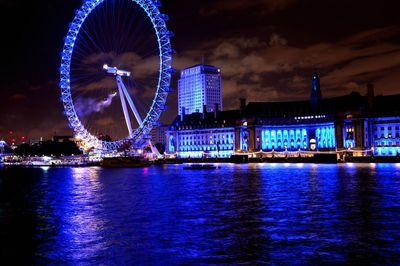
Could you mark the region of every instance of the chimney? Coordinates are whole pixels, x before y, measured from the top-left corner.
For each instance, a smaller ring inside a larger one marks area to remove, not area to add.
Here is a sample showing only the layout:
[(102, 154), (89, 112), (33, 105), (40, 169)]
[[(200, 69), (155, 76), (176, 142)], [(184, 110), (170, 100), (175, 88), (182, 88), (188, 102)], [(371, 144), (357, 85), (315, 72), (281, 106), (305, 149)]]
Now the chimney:
[(314, 110), (315, 111), (319, 105), (322, 98), (322, 95), (320, 85), (320, 81), (319, 77), (317, 73), (315, 73), (312, 75), (311, 88), (310, 101), (311, 105)]
[(217, 116), (217, 115), (219, 111), (219, 104), (217, 103), (215, 104), (214, 113), (214, 117), (216, 120)]
[(246, 106), (246, 98), (240, 98), (240, 110), (242, 113), (245, 108)]
[(181, 121), (183, 121), (185, 116), (185, 109), (183, 106), (181, 109)]
[(367, 98), (368, 107), (370, 110), (373, 106), (374, 98), (374, 85), (372, 83), (368, 83), (367, 86), (367, 96), (366, 94)]
[(203, 105), (202, 119), (204, 120), (207, 112), (207, 106), (205, 105)]

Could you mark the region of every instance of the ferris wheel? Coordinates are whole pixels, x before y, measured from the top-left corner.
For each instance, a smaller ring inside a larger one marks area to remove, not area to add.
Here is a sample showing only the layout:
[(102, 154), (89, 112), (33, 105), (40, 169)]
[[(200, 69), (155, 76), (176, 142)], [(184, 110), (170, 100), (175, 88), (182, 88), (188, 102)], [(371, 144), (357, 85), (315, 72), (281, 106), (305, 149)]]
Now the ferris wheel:
[(153, 127), (157, 125), (162, 112), (166, 109), (166, 100), (170, 90), (171, 77), (174, 71), (172, 67), (172, 51), (170, 39), (174, 34), (167, 29), (166, 23), (168, 16), (159, 12), (160, 2), (149, 0), (85, 0), (81, 8), (76, 11), (76, 15), (69, 27), (61, 57), (60, 77), (61, 97), (64, 107), (64, 112), (74, 133), (82, 148), (86, 150), (97, 149), (104, 151), (115, 151), (129, 147), (142, 147), (148, 140), (149, 134)]

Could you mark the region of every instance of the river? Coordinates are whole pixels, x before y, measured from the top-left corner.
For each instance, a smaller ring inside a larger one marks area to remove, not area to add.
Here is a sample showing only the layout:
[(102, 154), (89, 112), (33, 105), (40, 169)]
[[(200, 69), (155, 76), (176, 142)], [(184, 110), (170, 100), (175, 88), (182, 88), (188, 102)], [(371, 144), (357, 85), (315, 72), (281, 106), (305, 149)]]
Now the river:
[(209, 170), (183, 170), (183, 165), (165, 165), (139, 169), (69, 168), (0, 168), (0, 227), (1, 261), (12, 260), (14, 265), (212, 265), (218, 264), (238, 265), (400, 265), (400, 164), (352, 164), (318, 164), (221, 164), (221, 169)]

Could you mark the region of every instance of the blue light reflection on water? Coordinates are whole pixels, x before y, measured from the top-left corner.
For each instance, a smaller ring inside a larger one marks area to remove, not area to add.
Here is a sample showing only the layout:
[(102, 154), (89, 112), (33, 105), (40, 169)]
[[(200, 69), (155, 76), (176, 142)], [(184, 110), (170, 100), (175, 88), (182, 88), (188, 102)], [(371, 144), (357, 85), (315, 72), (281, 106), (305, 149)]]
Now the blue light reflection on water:
[[(369, 263), (390, 264), (400, 263), (398, 256), (400, 249), (400, 167), (394, 164), (346, 164), (340, 165), (278, 164), (229, 165), (222, 164), (220, 169), (209, 171), (184, 171), (180, 165), (161, 166), (140, 169), (62, 168), (38, 169), (0, 169), (0, 194), (2, 245), (8, 244), (7, 253), (27, 254), (30, 262), (41, 263), (126, 265), (139, 264), (170, 264), (261, 263), (284, 264)], [(33, 229), (24, 231), (20, 234), (21, 227)], [(17, 245), (23, 241), (30, 244)]]

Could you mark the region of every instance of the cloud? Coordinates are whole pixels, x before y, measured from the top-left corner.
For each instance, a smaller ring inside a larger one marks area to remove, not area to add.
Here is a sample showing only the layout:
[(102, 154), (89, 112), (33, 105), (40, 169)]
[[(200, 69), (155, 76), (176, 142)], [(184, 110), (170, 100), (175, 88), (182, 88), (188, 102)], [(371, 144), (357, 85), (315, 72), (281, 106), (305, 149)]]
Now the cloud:
[(361, 32), (347, 38), (342, 41), (343, 44), (352, 45), (352, 44), (369, 43), (373, 42), (376, 43), (376, 42), (384, 40), (394, 36), (398, 36), (400, 33), (400, 29), (399, 25), (392, 25), (387, 27), (377, 28)]
[(269, 44), (271, 47), (276, 46), (283, 46), (287, 45), (287, 40), (278, 35), (279, 34), (273, 33), (275, 34), (272, 34), (270, 39)]
[(294, 5), (298, 0), (237, 0), (233, 1), (225, 0), (216, 0), (211, 4), (201, 10), (201, 14), (205, 16), (217, 15), (223, 12), (244, 12), (247, 10), (253, 9), (258, 10), (264, 13), (270, 13), (285, 9), (290, 7)]
[(0, 6), (6, 7), (10, 7), (15, 8), (13, 7), (18, 7), (23, 4), (25, 3), (23, 1), (15, 0), (10, 0), (12, 1), (6, 0), (0, 0)]
[(99, 90), (101, 89), (114, 90), (117, 88), (117, 84), (115, 78), (111, 76), (107, 76), (99, 80), (91, 82), (87, 84), (80, 83), (76, 83), (72, 82), (71, 88), (72, 92), (76, 91), (77, 92), (89, 92)]
[(113, 52), (108, 53), (98, 53), (92, 54), (86, 57), (82, 61), (82, 63), (87, 66), (94, 66), (93, 68), (87, 67), (89, 72), (103, 72), (102, 66), (106, 63), (110, 66), (114, 66), (121, 69), (126, 70), (131, 72), (133, 78), (139, 79), (148, 77), (158, 73), (159, 71), (159, 56), (155, 55), (144, 57), (142, 57), (137, 54), (133, 52), (128, 52), (120, 54), (117, 54)]
[(52, 120), (46, 118), (39, 122), (41, 123), (34, 124), (34, 126), (15, 132), (16, 135), (25, 135), (29, 137), (31, 139), (39, 139), (41, 136), (45, 139), (49, 139), (55, 135), (73, 135), (72, 130), (68, 130), (66, 127), (67, 123), (64, 119)]
[[(398, 81), (395, 76), (389, 78), (388, 73), (394, 69), (400, 69), (400, 45), (389, 40), (397, 30), (392, 27), (386, 27), (358, 33), (352, 36), (330, 43), (320, 42), (300, 47), (289, 45), (288, 41), (276, 32), (271, 34), (267, 41), (260, 38), (223, 38), (204, 43), (200, 47), (181, 53), (176, 60), (176, 65), (180, 67), (187, 67), (195, 63), (192, 59), (202, 54), (206, 53), (207, 63), (215, 65), (222, 68), (224, 97), (228, 103), (236, 103), (229, 98), (236, 98), (240, 95), (259, 100), (280, 100), (286, 98), (297, 99), (309, 97), (309, 77), (315, 70), (321, 74), (321, 82), (324, 96), (336, 96), (354, 90), (363, 91), (366, 83), (375, 82), (382, 84), (388, 84), (382, 77), (383, 73), (387, 76), (386, 80)], [(373, 38), (379, 38), (381, 42), (373, 42)]]
[(104, 117), (106, 118), (102, 118), (95, 121), (95, 122), (97, 125), (105, 127), (105, 126), (109, 126), (115, 124), (115, 121), (110, 117)]
[(400, 49), (396, 51), (384, 54), (380, 54), (354, 60), (340, 68), (335, 69), (328, 74), (324, 77), (324, 81), (328, 83), (333, 86), (340, 86), (342, 83), (357, 80), (357, 78), (366, 74), (383, 73), (382, 71), (395, 67), (400, 67)]
[[(15, 137), (26, 136), (33, 139), (37, 139), (41, 137), (49, 138), (55, 134), (69, 135), (73, 133), (67, 127), (68, 123), (66, 118), (63, 115), (63, 109), (60, 100), (60, 92), (56, 85), (55, 81), (52, 80), (39, 86), (35, 84), (27, 83), (23, 81), (3, 92), (5, 100), (0, 104), (4, 111), (0, 116), (0, 138), (9, 139), (9, 131), (13, 131)], [(11, 98), (15, 100), (6, 100)]]
[(21, 93), (18, 93), (13, 95), (9, 98), (12, 100), (16, 100), (17, 101), (22, 100), (26, 100), (27, 98), (27, 96), (26, 95)]
[(131, 72), (131, 78), (124, 78), (124, 83), (130, 93), (133, 93), (144, 101), (149, 102), (148, 98), (153, 98), (158, 84), (159, 66), (159, 56), (140, 57), (135, 53), (129, 52), (117, 55), (118, 54), (112, 53), (102, 53), (92, 54), (86, 57), (82, 61), (82, 65), (85, 65), (85, 69), (80, 68), (72, 71), (72, 91), (81, 94), (93, 94), (97, 92), (105, 93), (113, 93), (117, 88), (117, 84), (114, 76), (105, 73), (102, 67), (105, 63), (110, 66), (114, 66), (120, 69), (126, 70)]
[(393, 94), (398, 94), (400, 90), (399, 91), (400, 77), (400, 68), (398, 68), (382, 73), (381, 77), (377, 79), (374, 81), (376, 89), (377, 87), (379, 92), (379, 93), (388, 95)]

